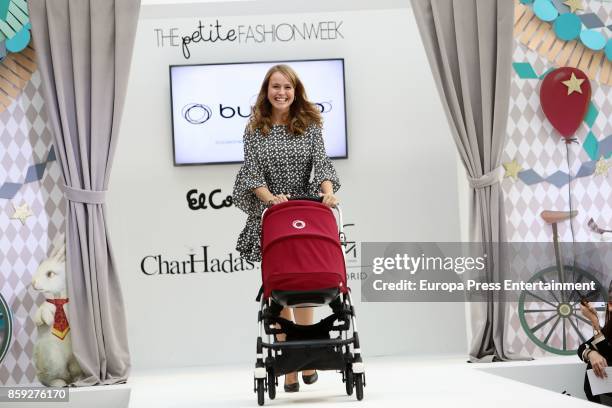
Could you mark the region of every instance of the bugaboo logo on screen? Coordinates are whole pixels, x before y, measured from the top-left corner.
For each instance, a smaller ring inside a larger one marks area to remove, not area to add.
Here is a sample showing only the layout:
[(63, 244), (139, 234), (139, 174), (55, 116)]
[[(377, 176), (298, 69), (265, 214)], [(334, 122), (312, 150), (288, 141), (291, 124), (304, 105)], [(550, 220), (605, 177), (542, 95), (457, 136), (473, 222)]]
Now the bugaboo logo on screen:
[[(182, 110), (182, 115), (187, 122), (194, 125), (200, 125), (205, 123), (212, 117), (213, 113), (212, 109), (207, 105), (196, 103), (191, 103), (184, 106)], [(252, 107), (245, 108), (238, 105), (238, 106), (219, 104), (218, 107), (218, 115), (224, 119), (232, 119), (236, 117), (245, 119), (250, 117), (252, 112)], [(331, 112), (333, 107), (331, 101), (327, 101), (325, 102), (318, 102), (314, 103), (319, 109), (322, 114), (325, 114)]]
[(317, 105), (320, 110), (320, 111), (322, 114), (331, 112), (332, 110), (332, 105), (331, 101), (326, 101), (328, 102), (316, 102), (315, 105)]
[(195, 103), (191, 103), (184, 106), (182, 110), (182, 115), (189, 124), (199, 125), (204, 123), (210, 119), (212, 115), (212, 110), (206, 105)]

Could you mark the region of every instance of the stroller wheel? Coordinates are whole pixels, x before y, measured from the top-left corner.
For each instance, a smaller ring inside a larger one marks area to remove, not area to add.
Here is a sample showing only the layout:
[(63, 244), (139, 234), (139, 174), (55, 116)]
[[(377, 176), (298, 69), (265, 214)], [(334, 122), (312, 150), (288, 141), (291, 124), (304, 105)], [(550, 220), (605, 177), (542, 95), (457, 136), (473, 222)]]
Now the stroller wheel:
[(357, 400), (361, 401), (363, 398), (363, 388), (364, 384), (363, 379), (363, 373), (358, 373), (360, 374), (355, 374), (355, 384), (356, 394)]
[(276, 396), (276, 377), (275, 377), (273, 369), (269, 369), (268, 372), (267, 383), (268, 381), (268, 395), (271, 400), (274, 400)]
[(256, 380), (257, 382), (256, 390), (257, 392), (258, 405), (262, 406), (264, 405), (265, 397), (265, 386), (264, 381), (266, 380), (262, 378)]
[(347, 366), (344, 373), (345, 381), (346, 392), (350, 397), (353, 393), (354, 383), (354, 375), (351, 367)]

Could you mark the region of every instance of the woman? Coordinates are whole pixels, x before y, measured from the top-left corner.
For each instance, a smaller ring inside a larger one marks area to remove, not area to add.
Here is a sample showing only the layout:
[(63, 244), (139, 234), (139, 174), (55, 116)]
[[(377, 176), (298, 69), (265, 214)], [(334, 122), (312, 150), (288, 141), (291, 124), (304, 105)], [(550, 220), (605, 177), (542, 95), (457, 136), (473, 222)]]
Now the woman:
[[(608, 299), (605, 316), (605, 324), (603, 328), (600, 327), (599, 320), (596, 310), (587, 302), (581, 303), (580, 307), (582, 313), (592, 324), (594, 335), (580, 346), (577, 351), (578, 355), (587, 365), (587, 370), (592, 368), (596, 376), (600, 378), (606, 378), (607, 376), (605, 369), (612, 361), (612, 347), (610, 342), (612, 339), (612, 323), (609, 321), (612, 314), (612, 282), (608, 291)], [(585, 373), (584, 390), (588, 400), (594, 402), (601, 403), (601, 396), (592, 394), (588, 377)], [(612, 394), (603, 394), (611, 397)]]
[[(246, 260), (261, 261), (260, 240), (260, 222), (263, 209), (286, 201), (292, 196), (320, 196), (325, 205), (332, 207), (339, 203), (334, 194), (340, 186), (337, 175), (325, 151), (322, 134), (322, 118), (316, 106), (308, 101), (304, 87), (296, 73), (288, 65), (276, 65), (267, 72), (244, 135), (244, 163), (238, 172), (233, 191), (233, 199), (236, 206), (248, 214), (246, 225), (240, 234), (236, 248)], [(307, 325), (313, 324), (313, 308), (284, 308), (280, 316), (291, 321), (294, 315), (296, 324)], [(286, 392), (295, 392), (299, 390), (297, 373), (286, 374), (284, 388)], [(316, 370), (303, 371), (302, 378), (306, 384), (313, 384), (318, 378)], [(278, 341), (285, 341), (284, 335), (278, 335)], [(310, 181), (311, 171), (314, 177)]]

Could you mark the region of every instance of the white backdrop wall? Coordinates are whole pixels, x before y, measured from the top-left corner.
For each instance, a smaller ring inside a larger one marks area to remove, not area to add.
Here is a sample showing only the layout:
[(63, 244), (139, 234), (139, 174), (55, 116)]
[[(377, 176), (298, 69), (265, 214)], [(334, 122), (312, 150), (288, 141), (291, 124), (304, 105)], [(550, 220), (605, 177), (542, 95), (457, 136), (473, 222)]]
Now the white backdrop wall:
[[(160, 256), (166, 261), (188, 262), (190, 252), (199, 260), (206, 245), (209, 259), (241, 261), (233, 248), (246, 216), (235, 208), (189, 210), (185, 194), (192, 188), (207, 194), (220, 188), (219, 199), (230, 194), (239, 165), (173, 167), (168, 68), (172, 64), (327, 58), (345, 58), (349, 159), (334, 161), (343, 185), (339, 193), (343, 206), (350, 241), (460, 241), (459, 210), (457, 200), (457, 163), (454, 147), (410, 9), (217, 17), (224, 27), (243, 25), (340, 21), (342, 38), (330, 40), (248, 43), (231, 42), (199, 43), (191, 47), (191, 59), (185, 60), (180, 47), (159, 46), (155, 29), (187, 36), (196, 28), (199, 18), (172, 18), (171, 6), (165, 19), (140, 19), (122, 128), (113, 169), (108, 200), (111, 237), (121, 275), (127, 312), (129, 336), (134, 366), (138, 368), (249, 362), (254, 358), (257, 304), (253, 301), (260, 284), (259, 269), (229, 272), (202, 272), (202, 263), (196, 263), (197, 273), (145, 275), (140, 266), (146, 256)], [(464, 308), (462, 304), (358, 303), (357, 314), (365, 355), (466, 353)], [(349, 272), (355, 296), (359, 301), (358, 252), (349, 254)], [(153, 271), (156, 261), (148, 257), (146, 270)], [(215, 24), (216, 16), (209, 16), (200, 20)]]

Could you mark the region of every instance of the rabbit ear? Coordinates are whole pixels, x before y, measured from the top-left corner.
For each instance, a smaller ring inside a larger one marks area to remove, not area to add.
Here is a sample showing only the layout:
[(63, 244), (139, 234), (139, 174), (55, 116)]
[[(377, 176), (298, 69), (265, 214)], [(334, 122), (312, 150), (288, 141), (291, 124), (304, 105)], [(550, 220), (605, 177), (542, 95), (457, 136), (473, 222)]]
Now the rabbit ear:
[(55, 259), (59, 255), (61, 248), (62, 247), (55, 246), (52, 251), (49, 257), (50, 258)]
[(57, 255), (56, 254), (55, 259), (59, 262), (65, 262), (66, 256), (66, 250), (65, 243), (64, 243), (59, 247)]
[(65, 234), (61, 233), (58, 238), (54, 240), (53, 245), (54, 248), (51, 253), (49, 257), (50, 258), (56, 258), (60, 253), (65, 245)]

